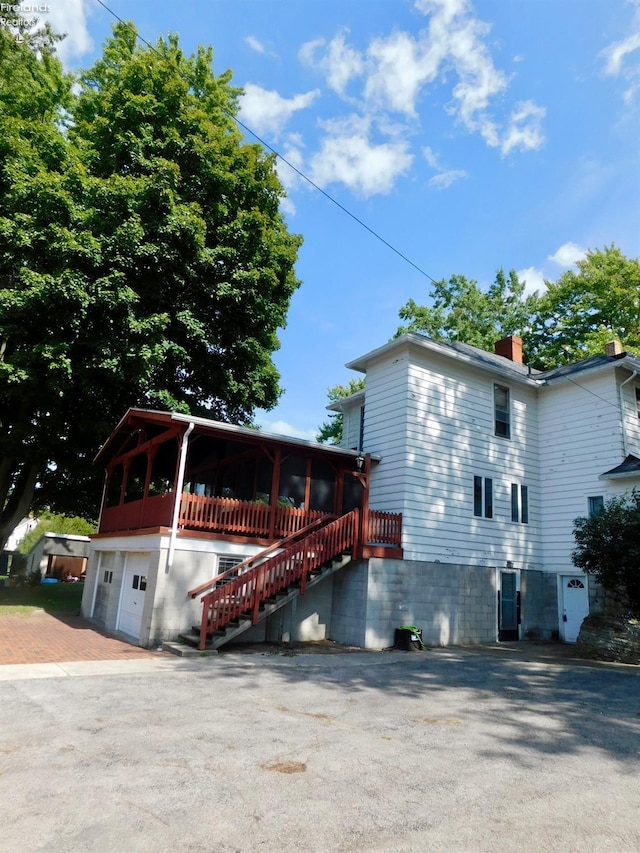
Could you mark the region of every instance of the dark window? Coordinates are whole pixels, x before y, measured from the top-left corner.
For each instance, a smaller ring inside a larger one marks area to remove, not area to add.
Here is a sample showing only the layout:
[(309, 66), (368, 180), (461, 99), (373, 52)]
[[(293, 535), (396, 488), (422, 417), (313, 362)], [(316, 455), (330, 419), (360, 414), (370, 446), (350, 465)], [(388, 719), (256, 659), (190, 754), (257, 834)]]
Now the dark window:
[(635, 391), (636, 407), (636, 411), (638, 419), (640, 419), (640, 388), (635, 387)]
[(519, 522), (519, 489), (517, 484), (511, 483), (511, 518), (512, 522)]
[(522, 523), (528, 524), (529, 520), (528, 499), (528, 488), (526, 485), (522, 485), (520, 490), (521, 492), (521, 519)]
[(360, 410), (359, 435), (358, 450), (362, 450), (363, 448), (364, 427), (365, 411), (365, 406), (363, 405)]
[(473, 495), (474, 505), (474, 516), (480, 517), (493, 518), (493, 481), (489, 478), (483, 478), (479, 476), (474, 476), (474, 491)]
[(134, 590), (138, 590), (139, 586), (140, 576), (134, 574), (132, 582), (132, 587)]
[(478, 476), (474, 476), (474, 516), (478, 517), (482, 517), (482, 477)]
[(510, 393), (508, 388), (496, 384), (494, 387), (494, 407), (495, 429), (495, 435), (506, 438), (510, 438)]
[(588, 515), (592, 516), (602, 510), (604, 506), (604, 500), (603, 496), (600, 495), (596, 496), (588, 496)]
[(520, 485), (513, 483), (511, 485), (511, 520), (514, 522), (520, 522), (527, 524), (529, 520), (528, 507), (528, 487), (524, 485)]

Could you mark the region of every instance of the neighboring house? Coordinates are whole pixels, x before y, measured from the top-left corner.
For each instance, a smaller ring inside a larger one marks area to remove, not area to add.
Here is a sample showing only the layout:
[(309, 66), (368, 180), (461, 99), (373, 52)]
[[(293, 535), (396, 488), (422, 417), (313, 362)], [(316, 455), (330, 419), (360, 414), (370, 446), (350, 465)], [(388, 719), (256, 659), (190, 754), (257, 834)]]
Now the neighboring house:
[(245, 639), (329, 639), (370, 648), (392, 646), (396, 626), (419, 625), (426, 643), (444, 645), (551, 636), (573, 642), (586, 613), (601, 606), (596, 588), (571, 563), (573, 519), (598, 509), (604, 499), (640, 483), (640, 360), (609, 344), (606, 354), (552, 371), (536, 372), (522, 364), (521, 341), (513, 337), (497, 343), (495, 355), (464, 344), (441, 344), (412, 333), (392, 341), (347, 365), (366, 374), (366, 389), (331, 406), (344, 414), (343, 448), (329, 447), (175, 414), (130, 410), (96, 458), (109, 472), (98, 534), (93, 538), (82, 613), (148, 647), (201, 625), (200, 641), (217, 645), (242, 633)]
[(10, 571), (15, 553), (19, 544), (22, 540), (38, 523), (38, 519), (30, 517), (22, 519), (9, 536), (6, 543), (5, 548), (0, 551), (0, 575), (3, 575)]
[(30, 550), (26, 556), (26, 567), (28, 574), (39, 571), (43, 578), (62, 580), (69, 576), (80, 578), (86, 571), (90, 545), (90, 538), (86, 536), (45, 532)]

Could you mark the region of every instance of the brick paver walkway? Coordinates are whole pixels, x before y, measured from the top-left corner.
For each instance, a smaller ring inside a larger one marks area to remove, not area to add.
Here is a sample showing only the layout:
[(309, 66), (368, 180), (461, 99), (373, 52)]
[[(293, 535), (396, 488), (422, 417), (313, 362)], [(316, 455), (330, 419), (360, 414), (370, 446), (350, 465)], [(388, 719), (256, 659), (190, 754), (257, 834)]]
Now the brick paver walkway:
[(52, 615), (43, 611), (36, 611), (30, 614), (0, 616), (0, 664), (58, 663), (77, 661), (122, 660), (158, 655), (157, 653), (142, 649), (100, 632), (82, 618), (69, 614)]

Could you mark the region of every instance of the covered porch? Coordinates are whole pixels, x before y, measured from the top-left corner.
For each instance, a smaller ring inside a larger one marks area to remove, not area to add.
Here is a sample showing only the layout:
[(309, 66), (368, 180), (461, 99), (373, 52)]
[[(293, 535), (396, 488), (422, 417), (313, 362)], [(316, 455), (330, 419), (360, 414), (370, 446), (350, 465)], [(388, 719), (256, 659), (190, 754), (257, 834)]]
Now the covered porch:
[(174, 413), (130, 409), (95, 459), (107, 469), (98, 537), (146, 532), (172, 531), (177, 537), (206, 537), (264, 545), (283, 539), (317, 520), (341, 517), (355, 508), (360, 510), (360, 554), (401, 557), (401, 515), (369, 510), (368, 501), (370, 472), (377, 459), (371, 455)]

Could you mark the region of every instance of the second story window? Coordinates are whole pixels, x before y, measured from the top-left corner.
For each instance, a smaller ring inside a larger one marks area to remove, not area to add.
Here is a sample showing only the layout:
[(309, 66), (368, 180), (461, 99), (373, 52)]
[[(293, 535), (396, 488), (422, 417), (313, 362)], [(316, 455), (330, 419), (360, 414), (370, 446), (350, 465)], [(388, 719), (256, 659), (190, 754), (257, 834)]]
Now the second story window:
[(592, 516), (596, 514), (601, 511), (604, 507), (604, 497), (601, 495), (597, 495), (595, 496), (588, 496), (588, 515)]
[(506, 438), (510, 438), (510, 394), (509, 389), (496, 383), (494, 386), (494, 417), (495, 435)]
[(493, 518), (493, 482), (491, 478), (484, 478), (480, 476), (474, 476), (474, 516), (478, 517)]
[(636, 412), (638, 419), (640, 419), (640, 388), (635, 388), (636, 411)]

